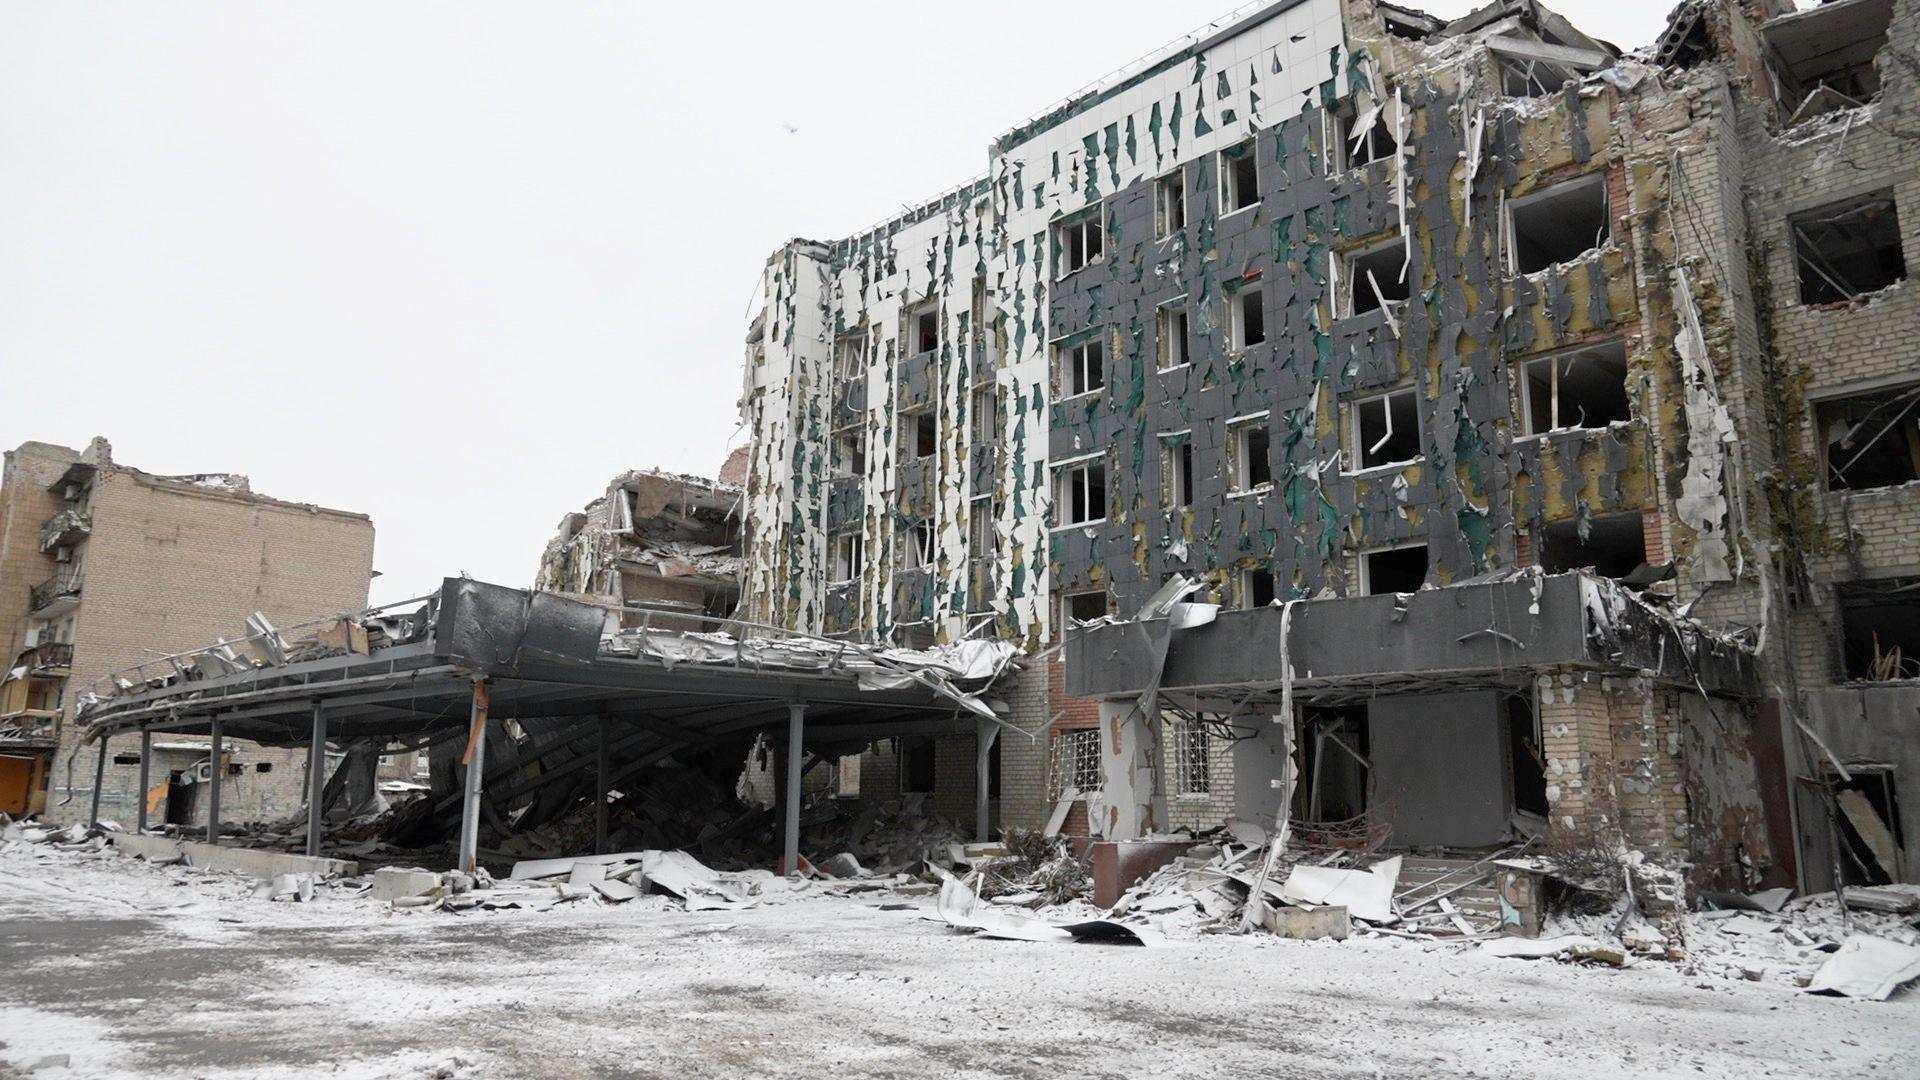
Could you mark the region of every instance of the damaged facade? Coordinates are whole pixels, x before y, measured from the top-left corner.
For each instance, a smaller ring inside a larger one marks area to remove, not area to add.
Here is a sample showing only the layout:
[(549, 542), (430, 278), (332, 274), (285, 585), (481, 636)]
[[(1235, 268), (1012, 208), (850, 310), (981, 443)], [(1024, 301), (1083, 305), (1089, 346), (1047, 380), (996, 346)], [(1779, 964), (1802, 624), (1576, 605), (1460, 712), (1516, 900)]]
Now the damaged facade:
[[(1913, 877), (1901, 844), (1919, 827), (1897, 790), (1912, 761), (1920, 427), (1913, 289), (1917, 5), (1911, 0), (1843, 0), (1804, 12), (1761, 0), (1683, 4), (1656, 45), (1627, 56), (1528, 0), (1505, 0), (1451, 22), (1370, 0), (1281, 0), (1176, 43), (994, 140), (986, 175), (849, 239), (791, 242), (770, 259), (748, 345), (743, 413), (753, 435), (746, 491), (748, 617), (810, 633), (913, 644), (992, 634), (1035, 653), (1066, 641), (1049, 682), (1038, 665), (1007, 691), (1018, 727), (998, 750), (998, 821), (1120, 838), (1277, 817), (1387, 832), (1389, 847), (1458, 851), (1529, 839), (1546, 848), (1638, 851), (1636, 891), (1672, 903), (1693, 889)], [(907, 777), (909, 746), (861, 775)]]
[[(374, 527), (364, 515), (277, 500), (254, 493), (244, 475), (156, 476), (116, 463), (104, 438), (80, 451), (31, 441), (8, 453), (0, 499), (0, 580), (6, 595), (0, 638), (10, 662), (0, 687), (0, 813), (39, 813), (54, 821), (79, 821), (88, 814), (96, 784), (92, 754), (72, 755), (82, 736), (72, 720), (81, 694), (109, 673), (168, 652), (247, 635), (250, 615), (282, 621), (365, 606), (371, 570)], [(301, 754), (244, 743), (230, 744), (217, 770), (204, 740), (165, 734), (155, 743), (149, 790), (140, 792), (137, 756), (119, 753), (105, 764), (101, 813), (130, 822), (143, 801), (155, 820), (191, 823), (204, 820), (215, 777), (231, 812), (263, 817), (295, 810), (302, 800)]]

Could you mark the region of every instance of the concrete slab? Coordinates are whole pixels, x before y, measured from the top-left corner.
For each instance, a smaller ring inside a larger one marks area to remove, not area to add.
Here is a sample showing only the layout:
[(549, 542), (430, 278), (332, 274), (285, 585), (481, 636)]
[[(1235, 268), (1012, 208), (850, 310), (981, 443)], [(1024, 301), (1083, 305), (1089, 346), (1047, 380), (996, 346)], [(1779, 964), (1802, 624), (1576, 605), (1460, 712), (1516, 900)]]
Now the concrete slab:
[(112, 839), (114, 847), (123, 854), (143, 857), (156, 862), (171, 862), (183, 859), (193, 867), (241, 873), (268, 881), (285, 874), (313, 874), (315, 880), (358, 876), (359, 869), (356, 861), (311, 857), (290, 853), (214, 845), (201, 841), (188, 841), (165, 837), (133, 834), (115, 834)]
[(372, 877), (371, 898), (377, 901), (390, 901), (406, 897), (422, 896), (430, 893), (441, 886), (440, 874), (424, 870), (384, 867), (376, 870)]

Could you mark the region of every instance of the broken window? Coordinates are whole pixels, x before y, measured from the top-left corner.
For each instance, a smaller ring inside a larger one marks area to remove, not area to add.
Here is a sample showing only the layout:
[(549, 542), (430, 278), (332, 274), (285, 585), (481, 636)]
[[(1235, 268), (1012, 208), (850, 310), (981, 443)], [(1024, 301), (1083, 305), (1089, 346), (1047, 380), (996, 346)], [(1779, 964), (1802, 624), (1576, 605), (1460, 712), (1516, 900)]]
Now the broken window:
[(917, 522), (896, 535), (898, 564), (902, 569), (911, 570), (931, 568), (935, 561), (935, 528), (930, 522)]
[(866, 472), (866, 434), (864, 429), (841, 430), (835, 437), (835, 474), (840, 477), (861, 476)]
[(1894, 0), (1857, 0), (1844, 4), (1829, 4), (1780, 16), (1761, 27), (1770, 50), (1788, 125), (1819, 115), (1868, 103), (1878, 96), (1881, 86), (1874, 58), (1886, 45)]
[(1058, 379), (1062, 397), (1072, 397), (1095, 392), (1103, 388), (1105, 380), (1103, 343), (1096, 337), (1086, 341), (1057, 349), (1058, 365)]
[(1069, 594), (1063, 598), (1063, 624), (1069, 626), (1079, 623), (1085, 623), (1106, 617), (1109, 613), (1109, 598), (1105, 589)]
[(1347, 470), (1355, 471), (1399, 465), (1419, 459), (1421, 455), (1415, 392), (1411, 388), (1349, 402), (1348, 430), (1349, 437)]
[(1235, 352), (1266, 342), (1264, 319), (1263, 292), (1258, 286), (1244, 286), (1230, 293), (1230, 303), (1232, 307), (1231, 326), (1231, 347)]
[(1164, 464), (1166, 480), (1166, 495), (1170, 506), (1178, 508), (1190, 507), (1193, 503), (1193, 448), (1188, 434), (1182, 434), (1177, 441), (1167, 443), (1164, 450)]
[(1061, 277), (1103, 259), (1104, 229), (1100, 214), (1097, 212), (1057, 226), (1057, 240)]
[(977, 387), (972, 393), (970, 406), (972, 438), (977, 445), (995, 445), (1000, 438), (998, 405), (999, 395), (997, 385)]
[(1510, 262), (1514, 273), (1530, 274), (1577, 258), (1604, 245), (1610, 237), (1610, 215), (1605, 174), (1597, 173), (1552, 185), (1507, 203)]
[(1233, 425), (1230, 430), (1234, 453), (1232, 490), (1236, 492), (1249, 492), (1265, 489), (1271, 485), (1272, 476), (1270, 427), (1263, 414), (1261, 418)]
[(1835, 588), (1840, 614), (1843, 660), (1847, 679), (1879, 682), (1920, 678), (1920, 578), (1895, 578), (1839, 584)]
[(1383, 304), (1396, 305), (1407, 301), (1411, 295), (1408, 281), (1407, 248), (1404, 238), (1397, 238), (1382, 244), (1346, 255), (1336, 263), (1336, 274), (1343, 287), (1337, 295), (1345, 306), (1344, 316), (1355, 316), (1379, 309)]
[(1188, 313), (1184, 298), (1159, 307), (1157, 317), (1158, 365), (1163, 371), (1189, 363), (1188, 342)]
[(1162, 715), (1169, 731), (1166, 768), (1169, 776), (1171, 793), (1178, 798), (1203, 799), (1211, 795), (1211, 740), (1206, 726), (1197, 719), (1167, 715)]
[(1365, 704), (1338, 707), (1308, 706), (1301, 708), (1296, 743), (1301, 766), (1293, 810), (1300, 820), (1326, 823), (1350, 821), (1366, 813), (1369, 803), (1369, 731)]
[(1806, 304), (1843, 302), (1890, 285), (1907, 277), (1902, 249), (1900, 226), (1891, 190), (1842, 201), (1791, 217), (1790, 221), (1798, 263), (1800, 301)]
[(1362, 595), (1376, 595), (1417, 591), (1426, 582), (1428, 570), (1428, 548), (1424, 545), (1412, 545), (1363, 553), (1360, 560)]
[(933, 794), (936, 789), (936, 742), (930, 737), (901, 738), (899, 745), (900, 777), (900, 789), (903, 794)]
[(1101, 762), (1100, 733), (1098, 728), (1055, 729), (1051, 748), (1049, 778), (1049, 798), (1055, 802), (1071, 798), (1078, 798), (1104, 789)]
[(1889, 487), (1920, 480), (1920, 385), (1911, 384), (1891, 389), (1815, 402), (1815, 416), (1825, 463), (1827, 490), (1854, 490)]
[(1549, 574), (1587, 569), (1602, 577), (1617, 579), (1637, 579), (1645, 564), (1645, 520), (1638, 512), (1591, 517), (1583, 524), (1579, 521), (1557, 522), (1545, 525), (1539, 535), (1536, 557), (1540, 566)]
[(1537, 716), (1535, 694), (1513, 694), (1507, 698), (1507, 717), (1511, 781), (1515, 808), (1525, 813), (1544, 817), (1549, 810), (1542, 736)]
[(866, 365), (865, 356), (867, 342), (864, 334), (843, 336), (835, 342), (835, 370), (837, 379), (843, 382), (851, 381), (865, 374)]
[(1063, 467), (1058, 470), (1058, 490), (1055, 504), (1060, 514), (1059, 524), (1063, 526), (1081, 525), (1101, 521), (1106, 517), (1105, 465), (1100, 460), (1088, 460), (1077, 464)]
[(1357, 168), (1377, 160), (1388, 158), (1396, 152), (1397, 146), (1384, 102), (1371, 106), (1363, 112), (1356, 113), (1355, 104), (1349, 102), (1339, 109), (1329, 112), (1328, 117), (1333, 135), (1330, 162), (1341, 163), (1336, 170)]
[(1627, 361), (1625, 340), (1615, 340), (1525, 362), (1522, 389), (1526, 435), (1535, 435), (1572, 428), (1603, 428), (1612, 423), (1631, 419), (1626, 383)]
[(915, 312), (912, 324), (915, 356), (936, 350), (939, 345), (939, 317), (937, 303), (930, 303)]
[(1156, 181), (1156, 236), (1166, 238), (1186, 227), (1186, 197), (1183, 171), (1178, 169)]
[(997, 512), (990, 495), (972, 500), (969, 511), (969, 557), (978, 557), (991, 554), (997, 547), (995, 527)]
[(1567, 82), (1579, 78), (1582, 74), (1609, 66), (1613, 61), (1612, 55), (1599, 49), (1501, 34), (1486, 39), (1486, 48), (1495, 55), (1504, 95), (1518, 97), (1544, 96), (1561, 90)]
[(1256, 154), (1256, 140), (1250, 139), (1238, 145), (1221, 151), (1218, 156), (1223, 213), (1232, 213), (1254, 205), (1261, 201), (1258, 180), (1258, 168)]
[(1893, 769), (1884, 765), (1848, 765), (1850, 779), (1844, 780), (1830, 770), (1825, 778), (1835, 802), (1842, 850), (1838, 854), (1843, 883), (1850, 886), (1879, 886), (1906, 879), (1903, 831), (1894, 786)]
[(1276, 576), (1270, 569), (1250, 568), (1242, 572), (1241, 587), (1243, 606), (1248, 609), (1256, 609), (1270, 606), (1277, 597)]
[(938, 439), (937, 420), (931, 409), (910, 413), (903, 417), (901, 430), (903, 455), (915, 460), (931, 458), (937, 453)]
[(864, 568), (864, 535), (858, 532), (842, 533), (835, 538), (834, 555), (834, 583), (841, 583), (853, 581), (859, 578)]

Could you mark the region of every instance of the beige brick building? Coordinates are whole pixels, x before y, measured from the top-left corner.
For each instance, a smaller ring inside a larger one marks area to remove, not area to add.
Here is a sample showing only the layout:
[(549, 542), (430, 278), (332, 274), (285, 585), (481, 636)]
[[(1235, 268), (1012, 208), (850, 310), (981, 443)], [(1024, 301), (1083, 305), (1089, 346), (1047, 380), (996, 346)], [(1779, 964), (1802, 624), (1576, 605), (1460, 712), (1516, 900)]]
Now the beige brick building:
[[(0, 644), (14, 660), (0, 689), (0, 813), (39, 812), (54, 820), (77, 820), (89, 812), (96, 761), (92, 747), (76, 755), (75, 705), (114, 672), (212, 641), (247, 637), (245, 620), (257, 611), (280, 627), (366, 606), (375, 531), (367, 516), (279, 500), (253, 493), (246, 477), (229, 474), (158, 476), (114, 463), (106, 440), (96, 439), (83, 451), (33, 441), (7, 453), (0, 499)], [(263, 819), (293, 812), (302, 804), (304, 754), (234, 742), (222, 769), (214, 769), (201, 740), (157, 738), (147, 798), (152, 821), (204, 821), (206, 783), (218, 772), (227, 820)], [(138, 808), (137, 745), (111, 746), (101, 802), (101, 816), (131, 822)]]

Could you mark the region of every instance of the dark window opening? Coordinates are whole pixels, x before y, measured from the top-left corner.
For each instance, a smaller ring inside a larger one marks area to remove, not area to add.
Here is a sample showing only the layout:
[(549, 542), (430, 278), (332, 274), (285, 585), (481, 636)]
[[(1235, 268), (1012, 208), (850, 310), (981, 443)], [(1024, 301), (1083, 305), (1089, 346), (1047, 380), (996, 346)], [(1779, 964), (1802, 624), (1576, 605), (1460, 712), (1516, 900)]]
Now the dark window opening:
[(915, 327), (916, 354), (926, 353), (938, 348), (939, 340), (939, 321), (937, 308), (930, 308), (921, 312), (916, 316)]
[(931, 410), (913, 414), (912, 425), (914, 456), (919, 459), (931, 458), (937, 451), (937, 421)]
[(270, 773), (272, 770), (272, 763), (266, 762), (262, 762), (255, 765), (255, 771), (258, 773)]
[(1244, 288), (1233, 294), (1233, 346), (1237, 351), (1265, 342), (1263, 294), (1259, 288)]
[(1548, 812), (1544, 758), (1539, 729), (1535, 715), (1535, 702), (1532, 696), (1516, 694), (1507, 698), (1507, 719), (1509, 742), (1510, 766), (1515, 809), (1544, 817)]
[(1543, 60), (1509, 57), (1504, 57), (1498, 61), (1504, 96), (1531, 97), (1546, 96), (1560, 91), (1567, 82), (1579, 77), (1579, 73), (1573, 68)]
[(1253, 491), (1269, 486), (1272, 482), (1271, 445), (1270, 429), (1266, 423), (1250, 423), (1238, 427), (1235, 431), (1237, 465), (1234, 488), (1238, 491)]
[(1070, 273), (1098, 261), (1102, 258), (1104, 246), (1104, 229), (1100, 216), (1096, 215), (1061, 225), (1059, 231), (1061, 274)]
[(1105, 470), (1104, 463), (1090, 462), (1083, 465), (1063, 469), (1060, 473), (1058, 503), (1065, 511), (1065, 518), (1060, 525), (1080, 525), (1102, 520), (1106, 517)]
[(864, 475), (866, 470), (865, 447), (865, 432), (856, 429), (841, 432), (836, 437), (836, 454), (835, 458), (836, 474), (843, 477)]
[(1193, 505), (1193, 449), (1190, 442), (1183, 442), (1168, 449), (1171, 469), (1170, 502), (1175, 507), (1189, 507)]
[(1525, 363), (1525, 433), (1531, 435), (1572, 428), (1600, 428), (1632, 418), (1626, 384), (1627, 360), (1624, 340), (1534, 360)]
[(988, 748), (988, 757), (987, 794), (989, 799), (998, 799), (1001, 795), (1001, 777), (1002, 773), (1001, 756), (1002, 738), (996, 738)]
[(935, 561), (935, 530), (931, 523), (922, 522), (911, 525), (899, 538), (898, 562), (901, 567), (908, 570), (922, 569), (932, 567)]
[(1087, 622), (1106, 617), (1109, 613), (1108, 595), (1105, 590), (1070, 594), (1065, 597), (1066, 614), (1070, 624), (1076, 622)]
[(1098, 391), (1104, 387), (1104, 350), (1102, 342), (1097, 338), (1079, 344), (1060, 348), (1058, 352), (1058, 380), (1063, 397), (1073, 397)]
[(1842, 649), (1846, 678), (1878, 682), (1920, 678), (1920, 578), (1895, 578), (1872, 581), (1847, 583), (1836, 586), (1842, 632)]
[(1904, 877), (1904, 843), (1892, 769), (1849, 765), (1850, 780), (1841, 780), (1837, 774), (1829, 772), (1825, 779), (1835, 799), (1841, 844), (1838, 860), (1844, 885), (1855, 886), (1887, 885)]
[(1763, 26), (1762, 32), (1771, 50), (1787, 124), (1867, 103), (1879, 95), (1880, 82), (1874, 59), (1886, 46), (1893, 7), (1892, 0), (1871, 0), (1840, 5), (1826, 5), (1776, 18)]
[(1584, 538), (1580, 522), (1570, 521), (1548, 524), (1541, 530), (1537, 559), (1546, 573), (1560, 573), (1589, 568), (1598, 576), (1616, 579), (1638, 578), (1645, 564), (1644, 520), (1638, 512), (1594, 517), (1587, 521)]
[(1428, 549), (1424, 544), (1368, 553), (1362, 556), (1363, 592), (1368, 595), (1415, 592), (1426, 582), (1428, 570)]
[(241, 775), (244, 771), (244, 766), (242, 763), (230, 762), (227, 767), (227, 771), (228, 775), (233, 776)]
[(1805, 305), (1843, 302), (1888, 286), (1908, 276), (1901, 245), (1900, 225), (1891, 191), (1884, 191), (1799, 214), (1790, 219), (1797, 259), (1800, 297)]
[(1382, 299), (1390, 304), (1403, 303), (1411, 297), (1411, 269), (1407, 265), (1407, 247), (1403, 239), (1370, 250), (1346, 256), (1347, 272), (1346, 276), (1348, 311), (1349, 315), (1360, 315), (1380, 308)]
[(1527, 274), (1573, 260), (1604, 245), (1610, 237), (1610, 216), (1605, 177), (1600, 173), (1553, 185), (1510, 202), (1508, 210), (1511, 229), (1511, 257), (1516, 273)]
[(1360, 817), (1369, 808), (1371, 783), (1367, 762), (1371, 753), (1366, 705), (1336, 707), (1312, 706), (1301, 708), (1297, 739), (1300, 770), (1292, 810), (1299, 820), (1317, 822), (1340, 822)]
[(1252, 609), (1263, 608), (1273, 604), (1277, 595), (1277, 586), (1275, 574), (1270, 569), (1249, 569), (1244, 572), (1242, 585), (1245, 607)]
[(112, 762), (116, 765), (139, 765), (141, 758), (136, 754), (115, 754)]
[(1160, 309), (1158, 315), (1158, 341), (1159, 365), (1161, 369), (1174, 368), (1189, 362), (1187, 335), (1189, 327), (1187, 309), (1183, 303), (1176, 306), (1168, 306)]
[(901, 790), (903, 794), (932, 794), (935, 790), (936, 767), (935, 742), (931, 738), (922, 737), (902, 740), (899, 752), (901, 765)]
[(1219, 159), (1221, 178), (1221, 197), (1224, 213), (1231, 213), (1251, 206), (1261, 201), (1258, 182), (1258, 168), (1255, 150), (1256, 140), (1249, 141), (1220, 152)]
[(1411, 390), (1403, 390), (1378, 397), (1352, 402), (1351, 428), (1353, 444), (1349, 449), (1350, 469), (1354, 471), (1394, 465), (1418, 459), (1421, 455), (1415, 393)]
[(848, 533), (837, 536), (835, 546), (835, 582), (845, 582), (857, 579), (864, 568), (864, 536), (859, 533)]
[(1908, 386), (1880, 392), (1817, 402), (1814, 408), (1826, 465), (1826, 481), (1828, 490), (1856, 490), (1895, 486), (1920, 479), (1920, 386)]
[(1156, 187), (1156, 214), (1157, 236), (1164, 238), (1186, 227), (1186, 213), (1184, 175), (1182, 171), (1177, 171), (1158, 180)]
[(1345, 168), (1352, 169), (1392, 156), (1398, 148), (1385, 103), (1369, 108), (1366, 113), (1356, 114), (1354, 106), (1350, 103), (1333, 114), (1336, 144), (1334, 161), (1344, 161)]

